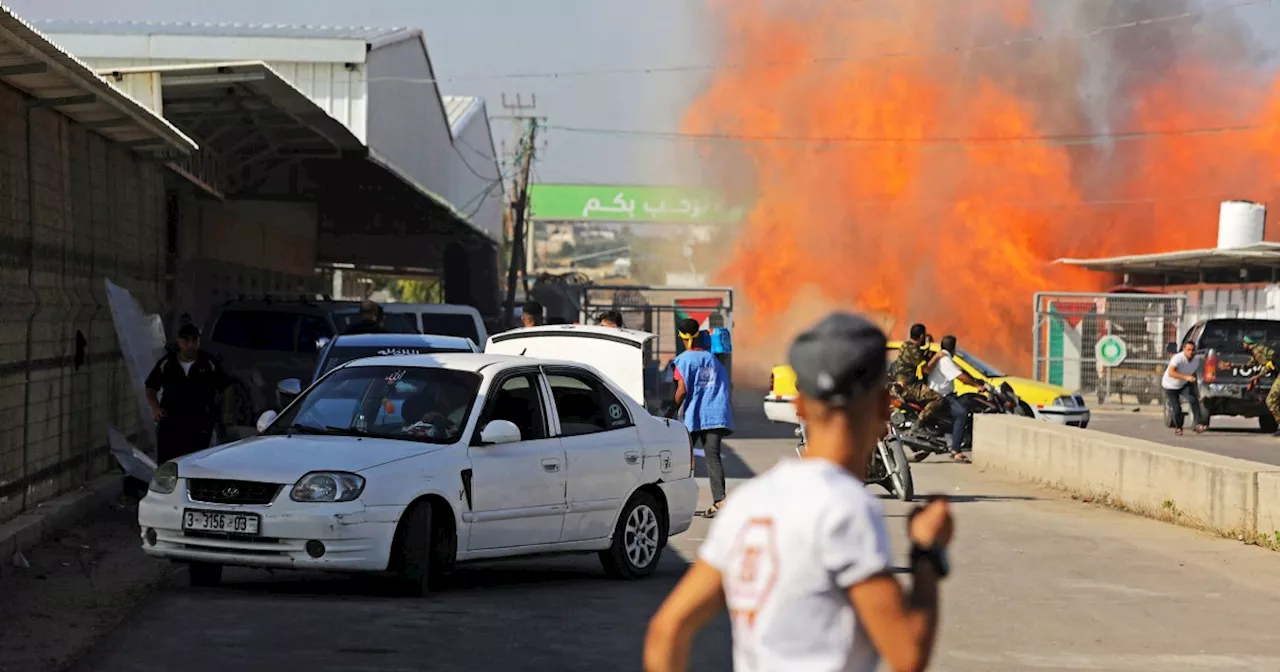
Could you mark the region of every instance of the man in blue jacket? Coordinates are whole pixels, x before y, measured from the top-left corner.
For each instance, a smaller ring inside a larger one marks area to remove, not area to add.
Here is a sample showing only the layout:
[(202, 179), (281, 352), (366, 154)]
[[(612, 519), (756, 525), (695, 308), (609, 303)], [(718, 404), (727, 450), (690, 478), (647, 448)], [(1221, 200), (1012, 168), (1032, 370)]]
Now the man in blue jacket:
[(694, 446), (701, 445), (704, 451), (714, 504), (703, 514), (709, 518), (714, 516), (725, 496), (725, 478), (721, 453), (722, 440), (732, 433), (733, 425), (729, 377), (723, 366), (712, 353), (701, 347), (699, 336), (700, 326), (694, 319), (684, 319), (676, 326), (686, 349), (674, 359), (676, 384), (675, 408), (683, 410), (684, 423), (690, 432)]

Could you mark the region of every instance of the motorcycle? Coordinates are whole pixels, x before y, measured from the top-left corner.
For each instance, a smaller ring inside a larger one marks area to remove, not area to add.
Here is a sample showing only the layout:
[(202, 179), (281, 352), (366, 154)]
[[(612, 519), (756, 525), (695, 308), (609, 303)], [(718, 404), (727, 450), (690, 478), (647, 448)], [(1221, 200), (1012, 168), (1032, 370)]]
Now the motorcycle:
[[(896, 434), (913, 452), (912, 459), (917, 463), (935, 454), (951, 454), (950, 437), (953, 418), (949, 409), (944, 408), (931, 422), (921, 426), (919, 417), (924, 405), (904, 400), (901, 387), (895, 384), (890, 387), (891, 409), (890, 424)], [(1031, 417), (1029, 409), (1018, 397), (1008, 382), (996, 387), (986, 384), (980, 392), (961, 395), (959, 399), (968, 414), (996, 413), (1011, 414)], [(962, 445), (962, 450), (972, 447), (972, 423), (969, 424)]]
[[(910, 466), (905, 453), (903, 442), (890, 423), (886, 428), (886, 433), (877, 443), (868, 468), (866, 482), (882, 487), (901, 501), (911, 501), (914, 495), (914, 489)], [(800, 442), (796, 449), (797, 455), (803, 457), (806, 440), (804, 424), (795, 430)]]

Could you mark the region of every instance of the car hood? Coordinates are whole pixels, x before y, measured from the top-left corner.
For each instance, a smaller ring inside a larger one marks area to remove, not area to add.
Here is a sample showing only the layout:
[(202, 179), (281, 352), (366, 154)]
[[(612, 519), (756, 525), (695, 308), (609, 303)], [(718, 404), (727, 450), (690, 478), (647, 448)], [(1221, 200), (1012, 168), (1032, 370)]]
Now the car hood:
[(177, 460), (180, 478), (211, 478), (292, 484), (311, 471), (335, 471), (358, 472), (378, 465), (416, 455), (436, 451), (446, 446), (388, 439), (330, 436), (274, 435), (256, 437), (207, 449)]

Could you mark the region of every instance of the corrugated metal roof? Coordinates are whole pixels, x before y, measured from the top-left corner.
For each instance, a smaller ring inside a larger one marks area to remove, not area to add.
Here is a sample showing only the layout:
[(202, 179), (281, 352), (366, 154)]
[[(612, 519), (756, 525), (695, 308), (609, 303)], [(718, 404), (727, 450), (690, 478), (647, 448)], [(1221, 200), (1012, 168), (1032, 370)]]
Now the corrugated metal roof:
[(451, 133), (456, 138), (469, 122), (472, 116), (482, 109), (482, 99), (474, 96), (454, 96), (444, 95), (442, 99)]
[(174, 35), (238, 37), (310, 38), (356, 40), (367, 42), (383, 41), (390, 37), (417, 34), (418, 30), (405, 27), (358, 27), (266, 24), (167, 22), (66, 20), (45, 20), (33, 23), (44, 32), (56, 34), (138, 35)]
[(1261, 242), (1252, 245), (1235, 248), (1218, 248), (1089, 259), (1058, 259), (1056, 263), (1077, 266), (1091, 270), (1121, 273), (1131, 272), (1188, 270), (1250, 266), (1280, 266), (1280, 243), (1270, 242)]
[(130, 96), (116, 88), (81, 61), (52, 42), (0, 3), (0, 81), (35, 98), (34, 105), (49, 107), (72, 119), (93, 129), (106, 138), (140, 151), (173, 150), (186, 154), (198, 148), (194, 142), (175, 127)]

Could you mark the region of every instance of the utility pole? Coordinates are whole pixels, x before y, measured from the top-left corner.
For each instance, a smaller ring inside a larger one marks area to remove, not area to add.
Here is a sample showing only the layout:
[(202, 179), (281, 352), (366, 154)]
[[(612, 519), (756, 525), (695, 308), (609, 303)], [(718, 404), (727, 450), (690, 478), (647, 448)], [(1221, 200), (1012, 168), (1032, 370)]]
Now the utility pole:
[[(513, 190), (514, 198), (511, 205), (512, 227), (512, 242), (508, 267), (506, 298), (504, 306), (504, 321), (508, 324), (513, 322), (516, 286), (523, 275), (526, 294), (528, 290), (527, 263), (525, 250), (526, 218), (529, 201), (528, 191), (530, 175), (537, 146), (538, 117), (521, 115), (512, 118), (520, 121), (524, 121), (527, 125), (517, 151), (518, 174), (514, 178)], [(502, 99), (503, 106), (518, 113), (531, 109), (536, 105), (536, 97), (531, 105), (525, 105), (518, 95), (515, 104), (508, 104), (505, 94)]]

